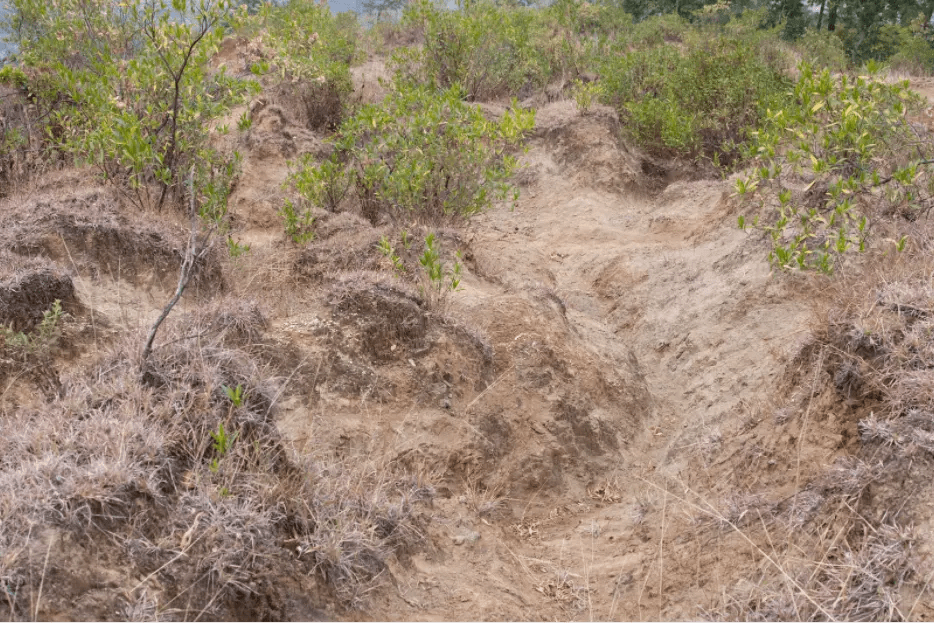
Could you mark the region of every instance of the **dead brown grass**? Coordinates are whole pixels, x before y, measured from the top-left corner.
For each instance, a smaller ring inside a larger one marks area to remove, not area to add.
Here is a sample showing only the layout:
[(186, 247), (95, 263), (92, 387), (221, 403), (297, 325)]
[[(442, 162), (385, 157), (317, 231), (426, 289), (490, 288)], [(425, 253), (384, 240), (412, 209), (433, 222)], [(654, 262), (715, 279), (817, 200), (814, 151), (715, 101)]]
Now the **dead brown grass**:
[[(133, 618), (280, 618), (287, 614), (268, 611), (278, 593), (268, 586), (285, 583), (299, 592), (304, 577), (344, 607), (356, 607), (381, 576), (387, 555), (420, 541), (417, 506), (431, 497), (431, 491), (375, 457), (335, 459), (327, 451), (313, 448), (301, 458), (286, 447), (273, 421), (274, 403), (284, 383), (256, 358), (265, 321), (256, 304), (247, 304), (171, 318), (144, 377), (138, 373), (141, 335), (124, 334), (92, 368), (60, 375), (64, 391), (34, 409), (0, 409), (0, 580), (7, 598), (0, 602), (0, 616), (16, 620), (53, 616), (56, 601), (40, 600), (43, 577), (67, 575), (71, 564), (62, 541), (93, 539), (126, 579), (92, 618), (119, 611)], [(54, 594), (58, 602), (81, 591), (58, 580)], [(236, 405), (224, 388), (242, 388), (242, 404)], [(32, 550), (47, 544), (51, 553), (45, 561)]]
[[(791, 497), (772, 504), (742, 504), (723, 513), (728, 525), (759, 544), (768, 543), (770, 551), (763, 549), (761, 574), (735, 586), (708, 615), (714, 618), (742, 618), (756, 620), (910, 620), (917, 604), (930, 591), (919, 549), (925, 550), (929, 543), (911, 527), (925, 518), (924, 502), (933, 494), (929, 473), (934, 461), (934, 354), (930, 345), (934, 327), (934, 296), (931, 224), (924, 222), (904, 224), (913, 246), (899, 255), (890, 247), (847, 267), (832, 283), (828, 303), (818, 310), (816, 341), (807, 351), (808, 365), (818, 383), (807, 394), (806, 407), (829, 390), (844, 426), (854, 421), (859, 443), (854, 454), (840, 456), (834, 463), (800, 483)], [(803, 410), (790, 416), (804, 418)]]

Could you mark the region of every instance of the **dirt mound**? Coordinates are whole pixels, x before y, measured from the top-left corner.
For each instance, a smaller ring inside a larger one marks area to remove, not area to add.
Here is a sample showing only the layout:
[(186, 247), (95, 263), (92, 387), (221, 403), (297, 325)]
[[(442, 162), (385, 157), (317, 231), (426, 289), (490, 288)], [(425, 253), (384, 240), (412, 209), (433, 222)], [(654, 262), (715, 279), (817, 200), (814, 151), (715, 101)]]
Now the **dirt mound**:
[(350, 68), (354, 89), (351, 99), (358, 104), (378, 104), (383, 100), (388, 91), (383, 82), (391, 81), (391, 73), (382, 59), (377, 58), (369, 60), (358, 66)]
[(302, 124), (286, 106), (261, 98), (250, 104), (250, 113), (252, 124), (244, 139), (245, 146), (258, 157), (279, 156), (286, 158), (293, 158), (300, 154), (310, 153), (318, 156), (326, 155), (326, 149), (321, 138)]
[(392, 281), (368, 281), (363, 276), (355, 278), (351, 276), (340, 279), (331, 290), (328, 303), (332, 307), (334, 317), (344, 324), (353, 325), (362, 339), (359, 350), (367, 355), (372, 361), (379, 362), (399, 357), (405, 357), (413, 351), (426, 346), (424, 342), (428, 328), (428, 317), (423, 300), (413, 292)]
[[(59, 184), (48, 182), (48, 187), (26, 199), (9, 198), (5, 208), (9, 225), (0, 236), (0, 244), (17, 254), (27, 257), (46, 257), (61, 266), (73, 269), (90, 278), (129, 282), (135, 285), (166, 290), (174, 288), (187, 243), (187, 232), (167, 215), (148, 214), (143, 220), (128, 216), (110, 189), (86, 183), (75, 189), (66, 187), (73, 179), (66, 176)], [(197, 270), (191, 286), (194, 293), (207, 294), (223, 289), (224, 281), (219, 263), (220, 255), (216, 252), (207, 256)]]
[[(529, 186), (540, 177), (548, 178), (557, 174), (572, 175), (582, 186), (606, 189), (610, 191), (658, 190), (667, 184), (667, 171), (629, 149), (619, 138), (619, 120), (612, 108), (596, 105), (588, 114), (580, 115), (573, 101), (564, 100), (546, 105), (536, 111), (536, 124), (533, 142), (542, 145), (537, 151), (538, 157), (524, 159), (525, 167), (519, 178), (521, 184)], [(646, 168), (653, 174), (646, 175)]]
[(352, 213), (342, 213), (332, 214), (321, 211), (321, 216), (316, 222), (317, 237), (299, 255), (294, 266), (295, 273), (309, 280), (318, 281), (342, 271), (377, 270), (388, 261), (378, 253), (376, 246), (382, 236), (388, 233), (385, 228), (375, 228), (366, 220)]
[(57, 300), (65, 310), (76, 314), (78, 306), (73, 283), (71, 277), (46, 262), (35, 260), (15, 260), (12, 254), (0, 252), (0, 313), (0, 325), (8, 326), (18, 332), (27, 332), (33, 330), (42, 320), (45, 312), (49, 311)]

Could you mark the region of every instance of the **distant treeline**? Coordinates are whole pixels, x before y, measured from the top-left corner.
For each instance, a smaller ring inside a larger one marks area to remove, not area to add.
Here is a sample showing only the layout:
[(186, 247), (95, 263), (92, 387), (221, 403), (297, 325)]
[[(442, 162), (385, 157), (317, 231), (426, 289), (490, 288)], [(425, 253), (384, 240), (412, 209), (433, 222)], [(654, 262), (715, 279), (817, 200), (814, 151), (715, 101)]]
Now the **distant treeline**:
[[(764, 11), (763, 27), (781, 26), (782, 38), (793, 42), (808, 32), (832, 33), (839, 39), (850, 61), (859, 64), (871, 59), (883, 61), (909, 48), (916, 49), (917, 39), (922, 38), (934, 47), (929, 34), (934, 13), (934, 0), (591, 0), (591, 4), (608, 5), (621, 9), (632, 16), (636, 23), (651, 17), (674, 14), (691, 21), (704, 16), (720, 15), (723, 20), (752, 9)], [(333, 2), (353, 2), (357, 11), (375, 16), (379, 19), (400, 15), (410, 0), (332, 0), (332, 10), (339, 13)], [(552, 4), (553, 0), (499, 0), (499, 4), (519, 6), (538, 6)], [(462, 7), (482, 0), (438, 0), (439, 4), (449, 8)], [(579, 4), (587, 4), (586, 0), (579, 0)]]

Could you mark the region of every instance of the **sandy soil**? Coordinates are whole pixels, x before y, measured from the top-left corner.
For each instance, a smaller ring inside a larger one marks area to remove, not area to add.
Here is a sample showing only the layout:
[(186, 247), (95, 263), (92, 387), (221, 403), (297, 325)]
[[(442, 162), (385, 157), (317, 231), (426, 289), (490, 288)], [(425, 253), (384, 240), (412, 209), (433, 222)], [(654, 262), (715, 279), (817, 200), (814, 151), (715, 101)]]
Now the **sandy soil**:
[[(420, 539), (391, 556), (385, 575), (354, 611), (329, 601), (278, 611), (281, 616), (402, 620), (687, 619), (719, 615), (764, 576), (786, 576), (776, 543), (803, 512), (818, 517), (820, 503), (798, 494), (858, 448), (859, 406), (847, 402), (815, 368), (817, 317), (832, 292), (816, 277), (771, 274), (763, 239), (737, 229), (731, 180), (706, 179), (645, 157), (619, 142), (615, 114), (600, 106), (584, 115), (568, 100), (543, 105), (517, 180), (523, 192), (515, 205), (499, 205), (461, 229), (438, 232), (446, 249), (464, 251), (464, 287), (440, 310), (426, 311), (373, 247), (382, 235), (397, 233), (349, 213), (320, 213), (317, 240), (300, 249), (283, 235), (278, 212), (291, 159), (302, 153), (323, 154), (322, 137), (302, 127), (276, 102), (253, 103), (253, 127), (228, 141), (244, 154), (243, 173), (230, 200), (235, 238), (252, 248), (244, 258), (218, 260), (210, 279), (184, 303), (182, 313), (223, 296), (257, 298), (269, 320), (268, 334), (285, 388), (275, 407), (277, 426), (298, 454), (326, 451), (351, 462), (364, 455), (405, 467), (433, 486), (437, 494), (422, 514)], [(71, 272), (86, 328), (76, 334), (77, 366), (114, 333), (147, 327), (174, 286), (169, 266), (185, 234), (170, 214), (158, 222), (131, 219), (86, 173), (65, 171), (0, 203), (21, 241)], [(356, 75), (362, 102), (378, 97), (379, 63)], [(165, 250), (162, 267), (139, 264), (145, 241)], [(25, 401), (25, 394), (6, 387), (4, 401)], [(926, 616), (933, 607), (920, 597), (915, 614)]]

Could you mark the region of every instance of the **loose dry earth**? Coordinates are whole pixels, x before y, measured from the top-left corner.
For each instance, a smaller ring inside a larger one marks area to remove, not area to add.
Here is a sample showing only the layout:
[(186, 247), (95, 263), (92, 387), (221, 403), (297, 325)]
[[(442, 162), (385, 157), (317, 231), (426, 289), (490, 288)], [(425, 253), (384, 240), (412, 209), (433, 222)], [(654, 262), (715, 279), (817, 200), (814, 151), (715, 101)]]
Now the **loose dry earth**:
[[(891, 616), (924, 619), (934, 615), (927, 574), (932, 556), (930, 454), (919, 441), (896, 483), (859, 425), (879, 401), (859, 391), (828, 326), (828, 310), (870, 278), (874, 270), (905, 271), (897, 259), (874, 260), (833, 278), (770, 274), (764, 240), (737, 229), (730, 180), (692, 179), (691, 172), (643, 157), (619, 142), (617, 120), (607, 108), (582, 114), (567, 100), (542, 105), (518, 181), (522, 192), (517, 204), (499, 206), (460, 229), (439, 232), (445, 248), (465, 253), (465, 286), (440, 309), (428, 309), (408, 282), (395, 276), (373, 245), (394, 228), (373, 226), (353, 213), (320, 213), (315, 241), (300, 249), (284, 236), (278, 214), (290, 157), (320, 150), (323, 138), (297, 124), (285, 103), (270, 99), (254, 106), (253, 129), (227, 140), (244, 155), (243, 172), (231, 200), (235, 237), (252, 248), (241, 258), (210, 255), (176, 314), (179, 332), (226, 312), (260, 316), (244, 339), (263, 346), (259, 367), (278, 380), (267, 407), (291, 457), (327, 457), (343, 465), (366, 463), (389, 479), (400, 470), (425, 485), (410, 536), (391, 552), (381, 573), (350, 604), (300, 563), (239, 579), (246, 605), (215, 613), (248, 618), (499, 619), (692, 619), (700, 617), (810, 618)], [(1, 236), (0, 311), (35, 323), (56, 298), (66, 309), (64, 348), (42, 366), (6, 362), (0, 372), (0, 418), (62, 400), (106, 353), (133, 350), (172, 292), (185, 239), (184, 222), (173, 214), (132, 214), (87, 171), (56, 171), (0, 200), (5, 232)], [(102, 531), (71, 532), (39, 524), (28, 554), (46, 582), (29, 615), (0, 608), (4, 616), (51, 618), (195, 617), (213, 604), (175, 599), (182, 587), (167, 558), (141, 572)], [(877, 469), (876, 478), (847, 485), (862, 468)], [(869, 319), (875, 302), (870, 292), (856, 316)], [(299, 558), (286, 544), (265, 559)], [(362, 98), (377, 97), (375, 83), (362, 86)]]

